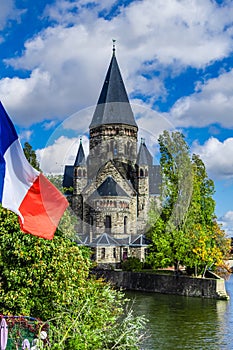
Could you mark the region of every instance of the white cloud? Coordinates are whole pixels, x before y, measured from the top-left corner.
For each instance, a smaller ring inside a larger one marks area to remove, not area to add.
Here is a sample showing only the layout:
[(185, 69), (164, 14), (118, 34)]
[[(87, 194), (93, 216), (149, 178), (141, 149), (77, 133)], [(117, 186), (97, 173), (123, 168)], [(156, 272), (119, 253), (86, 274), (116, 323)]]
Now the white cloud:
[(218, 123), (224, 127), (230, 128), (233, 127), (233, 69), (228, 72), (225, 72), (218, 77), (207, 81), (203, 84), (199, 84), (197, 92), (187, 97), (182, 98), (176, 102), (170, 112), (170, 118), (176, 126), (188, 127), (191, 126), (203, 127), (214, 123)]
[(227, 211), (223, 216), (219, 218), (218, 222), (221, 224), (223, 229), (225, 230), (228, 237), (233, 237), (233, 211)]
[(53, 129), (56, 123), (53, 119), (52, 121), (45, 122), (43, 123), (43, 127), (46, 131), (47, 130)]
[(117, 4), (117, 0), (110, 0), (94, 1), (90, 2), (89, 0), (78, 0), (74, 1), (64, 0), (57, 0), (54, 4), (46, 6), (44, 13), (44, 15), (49, 17), (53, 21), (66, 25), (77, 24), (77, 15), (79, 18), (79, 20), (82, 19), (88, 20), (90, 24), (92, 19), (96, 17), (102, 11), (110, 11), (115, 2)]
[[(48, 91), (50, 84), (50, 76), (48, 72), (42, 71), (38, 69), (32, 70), (31, 77), (25, 79), (21, 79), (17, 77), (11, 78), (3, 78), (0, 83), (0, 98), (8, 110), (14, 121), (19, 124), (29, 125), (40, 121), (46, 119), (48, 119), (49, 115), (47, 108), (46, 100), (48, 99)], [(36, 108), (38, 104), (38, 109)]]
[(1, 0), (0, 22), (0, 23), (0, 30), (3, 30), (9, 20), (20, 20), (20, 16), (25, 10), (17, 10), (14, 4), (15, 1), (13, 0)]
[[(64, 174), (64, 165), (73, 165), (78, 151), (79, 145), (79, 139), (75, 137), (76, 138), (69, 138), (62, 136), (55, 140), (55, 142), (51, 145), (45, 147), (45, 148), (37, 150), (36, 153), (38, 161), (39, 161), (41, 170), (46, 174)], [(84, 149), (85, 155), (88, 156), (88, 141), (87, 137), (82, 137), (82, 141)]]
[[(233, 3), (227, 1), (219, 7), (214, 1), (182, 0), (153, 0), (133, 1), (130, 5), (119, 7), (119, 11), (111, 19), (99, 18), (99, 11), (109, 12), (115, 1), (93, 2), (97, 5), (92, 8), (85, 6), (89, 1), (68, 1), (60, 0), (51, 6), (47, 6), (46, 15), (57, 22), (26, 42), (22, 56), (6, 60), (6, 63), (18, 69), (24, 69), (30, 73), (27, 79), (15, 77), (0, 80), (0, 98), (14, 117), (18, 124), (27, 125), (36, 122), (57, 117), (62, 119), (73, 113), (96, 103), (111, 55), (110, 50), (110, 43), (112, 38), (117, 38), (117, 56), (126, 85), (130, 94), (135, 89), (137, 93), (148, 94), (150, 99), (155, 99), (160, 95), (167, 96), (161, 79), (168, 74), (164, 67), (170, 66), (169, 71), (176, 75), (179, 70), (188, 66), (199, 68), (207, 65), (228, 55), (232, 48), (232, 29)], [(174, 108), (179, 117), (192, 101), (185, 100), (180, 102)], [(159, 78), (152, 77), (154, 69), (162, 72)], [(219, 96), (219, 106), (224, 103)]]
[(222, 142), (214, 137), (210, 137), (202, 146), (197, 142), (193, 144), (192, 151), (194, 153), (199, 154), (205, 165), (208, 172), (209, 176), (215, 179), (223, 179), (228, 180), (233, 179), (233, 138), (228, 138)]
[(33, 133), (33, 131), (31, 130), (25, 130), (21, 132), (19, 136), (20, 140), (29, 141)]

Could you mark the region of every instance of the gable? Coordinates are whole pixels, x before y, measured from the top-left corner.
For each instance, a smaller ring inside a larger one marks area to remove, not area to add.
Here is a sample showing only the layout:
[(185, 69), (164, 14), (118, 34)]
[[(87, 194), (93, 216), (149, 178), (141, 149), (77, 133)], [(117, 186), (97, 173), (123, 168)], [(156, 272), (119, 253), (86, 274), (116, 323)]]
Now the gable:
[(110, 176), (108, 176), (104, 182), (93, 192), (92, 197), (109, 197), (107, 196), (114, 197), (129, 197), (129, 196), (114, 179)]
[[(113, 180), (111, 183), (115, 182), (120, 188), (117, 187), (116, 191), (120, 191), (120, 192), (117, 193), (123, 193), (121, 191), (125, 191), (124, 197), (125, 195), (130, 197), (135, 195), (136, 193), (132, 185), (129, 181), (125, 179), (110, 159), (109, 161), (104, 164), (100, 169), (95, 179), (89, 184), (85, 187), (82, 193), (83, 196), (89, 196), (95, 192), (107, 179), (110, 176)], [(103, 191), (107, 191), (107, 185), (110, 181), (108, 180), (106, 184), (99, 190)], [(109, 191), (113, 193), (113, 187), (112, 185), (111, 191)]]

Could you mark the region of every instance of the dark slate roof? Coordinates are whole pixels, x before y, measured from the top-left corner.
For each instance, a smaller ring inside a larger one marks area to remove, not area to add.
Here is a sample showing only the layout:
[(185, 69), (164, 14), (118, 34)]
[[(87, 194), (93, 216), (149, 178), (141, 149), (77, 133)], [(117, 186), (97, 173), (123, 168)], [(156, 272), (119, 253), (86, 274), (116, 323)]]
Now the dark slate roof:
[(102, 235), (98, 237), (93, 239), (91, 243), (88, 245), (93, 246), (119, 246), (119, 245), (118, 241), (106, 233), (103, 233)]
[(145, 141), (142, 141), (140, 145), (140, 146), (137, 158), (137, 165), (145, 165), (152, 166), (153, 162), (153, 158), (151, 154), (147, 148)]
[(159, 195), (161, 191), (160, 188), (162, 179), (161, 178), (161, 170), (160, 165), (154, 165), (150, 168), (149, 173), (149, 191), (151, 195)]
[(108, 176), (104, 182), (100, 185), (92, 195), (92, 197), (100, 196), (102, 197), (106, 197), (108, 196), (113, 197), (117, 196), (124, 197), (129, 197), (127, 193), (123, 190), (111, 176)]
[(151, 243), (150, 242), (143, 234), (139, 235), (128, 235), (127, 237), (123, 238), (115, 238), (111, 235), (106, 233), (104, 233), (97, 237), (95, 237), (90, 243), (89, 236), (87, 235), (78, 235), (76, 238), (76, 243), (79, 245), (86, 245), (91, 247), (102, 246), (136, 246), (134, 247), (142, 246), (146, 246)]
[(113, 51), (113, 55), (105, 79), (97, 104), (90, 127), (91, 128), (101, 125), (112, 124), (125, 124), (130, 125), (137, 126), (134, 117), (129, 101), (127, 94), (117, 61), (115, 55), (115, 51)]
[(66, 165), (65, 168), (63, 179), (63, 181), (62, 186), (67, 188), (72, 187), (73, 187), (73, 178), (74, 166), (68, 165)]
[(86, 163), (84, 151), (83, 146), (81, 141), (80, 139), (80, 143), (77, 155), (75, 161), (74, 166), (86, 165)]
[(122, 238), (118, 238), (116, 239), (118, 242), (120, 246), (129, 246), (130, 244), (130, 238), (131, 240), (130, 236), (129, 236)]
[(146, 246), (151, 243), (150, 242), (145, 236), (146, 235), (141, 234), (136, 236), (131, 236), (131, 241), (130, 246)]

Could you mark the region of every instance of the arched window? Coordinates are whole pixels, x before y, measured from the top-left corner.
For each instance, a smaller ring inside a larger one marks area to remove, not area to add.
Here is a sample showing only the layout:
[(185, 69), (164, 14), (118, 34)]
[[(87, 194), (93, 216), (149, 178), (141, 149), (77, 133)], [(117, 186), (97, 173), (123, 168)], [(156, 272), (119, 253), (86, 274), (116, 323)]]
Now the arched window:
[(90, 226), (94, 226), (93, 225), (94, 220), (92, 215), (90, 215), (89, 220)]
[(127, 216), (125, 216), (124, 219), (124, 234), (127, 234)]
[(127, 153), (129, 156), (130, 152), (130, 142), (128, 140), (127, 145)]
[(106, 233), (111, 234), (111, 224), (112, 226), (111, 221), (111, 216), (107, 215), (105, 219), (105, 225)]
[(130, 154), (131, 157), (133, 153), (133, 146), (131, 144), (129, 152)]
[(81, 169), (78, 169), (78, 177), (81, 177), (82, 175)]
[(101, 248), (101, 259), (105, 259), (105, 248)]
[(94, 220), (92, 215), (90, 215), (89, 218), (89, 233), (93, 232), (93, 224)]
[(86, 177), (86, 170), (84, 168), (83, 173), (83, 177)]
[(118, 154), (117, 145), (115, 142), (114, 149), (114, 156), (116, 156)]
[(114, 148), (113, 141), (110, 141), (110, 151), (113, 152)]
[(143, 177), (144, 175), (143, 169), (140, 169), (140, 177)]
[(125, 260), (128, 258), (128, 249), (127, 248), (123, 248), (122, 253), (122, 259)]

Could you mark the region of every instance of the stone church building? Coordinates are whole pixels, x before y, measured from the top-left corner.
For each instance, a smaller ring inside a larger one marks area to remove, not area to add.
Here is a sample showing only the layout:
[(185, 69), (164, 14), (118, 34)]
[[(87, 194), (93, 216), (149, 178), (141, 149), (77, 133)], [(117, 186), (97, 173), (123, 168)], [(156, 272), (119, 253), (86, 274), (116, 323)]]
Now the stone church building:
[(153, 158), (146, 145), (145, 140), (141, 140), (138, 148), (138, 128), (128, 97), (117, 61), (115, 52), (114, 46), (111, 60), (98, 101), (89, 128), (89, 156), (85, 156), (81, 140), (74, 165), (66, 165), (63, 180), (63, 188), (73, 187), (73, 191), (69, 198), (71, 206), (78, 218), (78, 243), (90, 246), (93, 251), (93, 257), (98, 264), (111, 264), (115, 267), (123, 260), (130, 256), (134, 256), (144, 261), (147, 247), (147, 243), (144, 234), (147, 223), (148, 211), (150, 207), (150, 203), (158, 198), (160, 181), (160, 166), (153, 164)]

